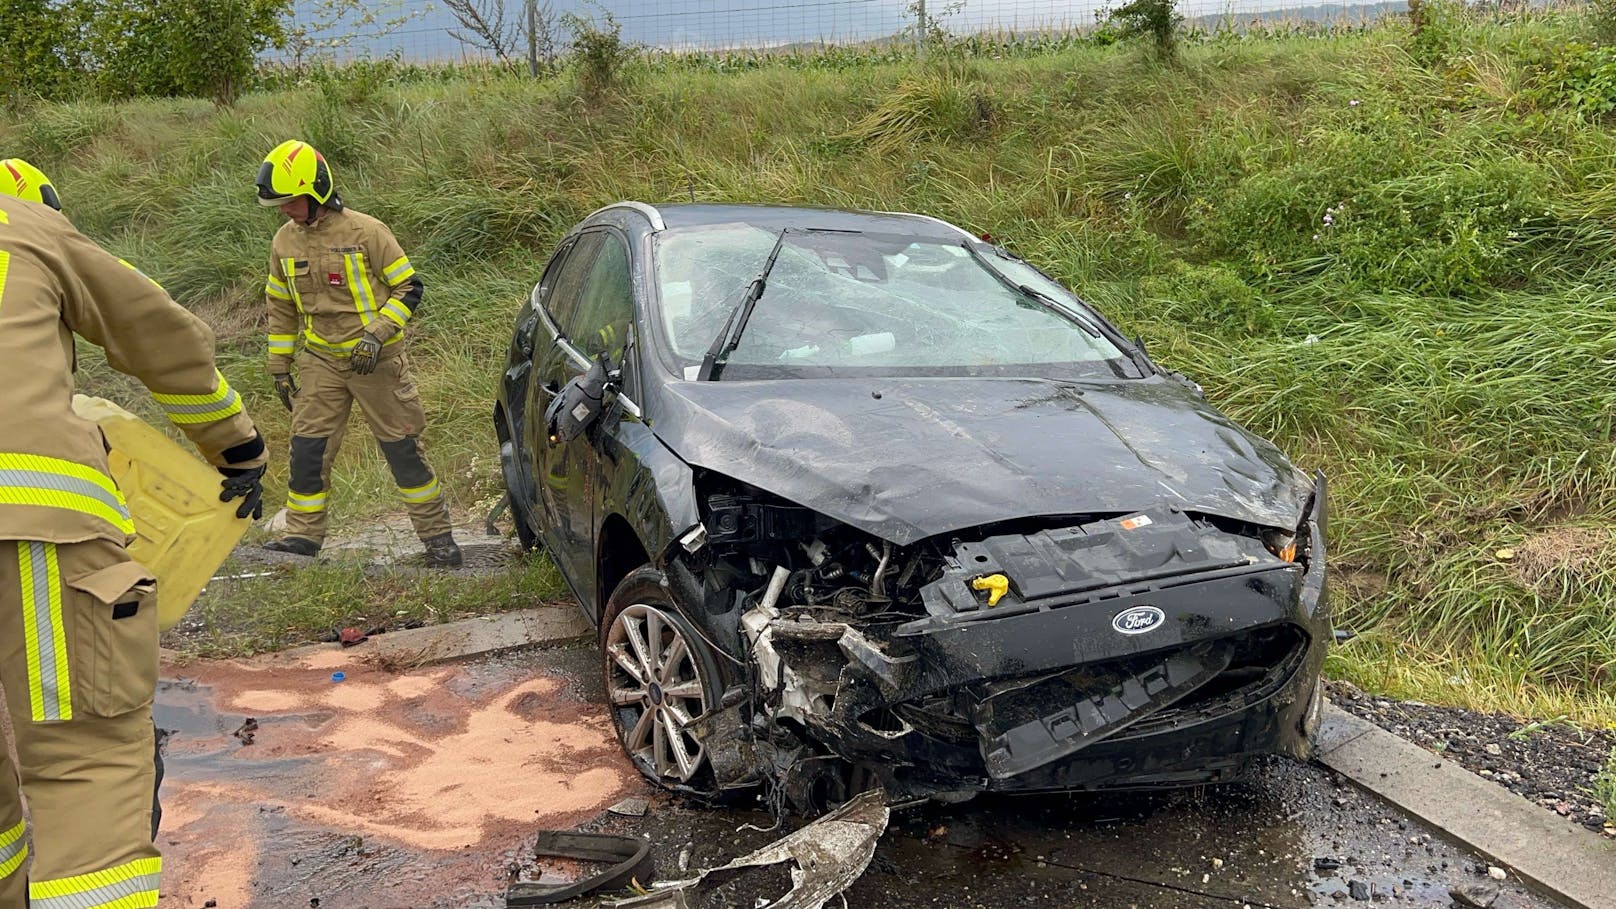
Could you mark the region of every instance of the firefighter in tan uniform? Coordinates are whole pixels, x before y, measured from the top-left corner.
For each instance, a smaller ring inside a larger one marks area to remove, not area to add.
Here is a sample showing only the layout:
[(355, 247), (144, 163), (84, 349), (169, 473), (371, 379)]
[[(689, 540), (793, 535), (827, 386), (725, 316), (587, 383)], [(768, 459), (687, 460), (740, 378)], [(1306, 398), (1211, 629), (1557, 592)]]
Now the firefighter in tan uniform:
[[(37, 170), (15, 159), (0, 162), (0, 676), (20, 764), (13, 768), (0, 741), (0, 909), (140, 909), (157, 906), (161, 859), (152, 839), (154, 748), (151, 709), (158, 672), (158, 621), (153, 577), (124, 550), (135, 529), (123, 496), (108, 474), (107, 450), (100, 429), (72, 412), (75, 333), (104, 348), (109, 364), (146, 384), (169, 417), (225, 476), (220, 500), (241, 499), (237, 516), (260, 516), (265, 446), (231, 387), (215, 367), (213, 332), (150, 280), (82, 235), (60, 213), (56, 193)], [(16, 781), (19, 777), (32, 827), (27, 837)]]
[[(423, 283), (392, 233), (381, 221), (342, 205), (327, 164), (312, 146), (294, 139), (277, 146), (262, 163), (256, 181), (260, 204), (277, 207), (289, 220), (275, 235), (267, 283), (269, 372), (292, 416), (287, 536), (266, 545), (266, 549), (314, 556), (324, 543), (327, 521), (329, 464), (340, 442), (354, 402), (358, 402), (388, 463), (430, 565), (448, 568), (462, 563), (438, 480), (425, 460), (420, 439), (426, 418), (407, 357), (404, 329), (420, 307)], [(294, 352), (301, 341), (297, 378), (292, 375)]]

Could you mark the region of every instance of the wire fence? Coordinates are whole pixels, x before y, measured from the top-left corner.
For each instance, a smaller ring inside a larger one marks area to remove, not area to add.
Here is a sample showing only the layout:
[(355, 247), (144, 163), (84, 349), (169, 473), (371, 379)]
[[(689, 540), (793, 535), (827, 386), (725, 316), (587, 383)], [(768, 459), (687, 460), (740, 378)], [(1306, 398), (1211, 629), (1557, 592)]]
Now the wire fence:
[[(381, 0), (365, 5), (361, 20), (321, 12), (344, 6), (329, 0), (297, 0), (294, 26), (303, 36), (289, 53), (344, 59), (393, 56), (415, 63), (454, 62), (489, 58), (493, 53), (450, 7), (472, 8), (482, 19), (484, 32), (499, 31), (509, 40), (513, 58), (527, 55), (529, 10), (537, 12), (539, 45), (553, 53), (565, 49), (568, 14), (603, 24), (607, 13), (621, 26), (623, 40), (650, 49), (673, 51), (808, 51), (825, 47), (914, 42), (920, 34), (969, 35), (987, 33), (1006, 35), (1067, 34), (1093, 29), (1108, 7), (1105, 0), (780, 0)], [(1357, 27), (1384, 17), (1409, 13), (1408, 0), (1180, 0), (1177, 8), (1191, 28), (1270, 26)], [(1518, 7), (1542, 7), (1546, 0), (1513, 0)]]

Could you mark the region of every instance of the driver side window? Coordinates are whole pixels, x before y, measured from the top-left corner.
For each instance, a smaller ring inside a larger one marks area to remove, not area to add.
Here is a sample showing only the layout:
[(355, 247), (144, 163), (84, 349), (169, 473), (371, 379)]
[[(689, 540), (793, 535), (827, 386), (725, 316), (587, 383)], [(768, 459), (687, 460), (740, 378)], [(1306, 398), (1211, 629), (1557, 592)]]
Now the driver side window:
[(602, 235), (603, 243), (595, 260), (567, 333), (575, 347), (592, 359), (604, 354), (614, 363), (621, 363), (634, 317), (634, 304), (629, 254), (625, 243), (615, 235)]
[(548, 291), (545, 298), (545, 309), (563, 337), (573, 338), (574, 321), (583, 288), (591, 273), (592, 267), (605, 237), (597, 232), (583, 234), (574, 243), (560, 267), (559, 273), (551, 279), (547, 276)]

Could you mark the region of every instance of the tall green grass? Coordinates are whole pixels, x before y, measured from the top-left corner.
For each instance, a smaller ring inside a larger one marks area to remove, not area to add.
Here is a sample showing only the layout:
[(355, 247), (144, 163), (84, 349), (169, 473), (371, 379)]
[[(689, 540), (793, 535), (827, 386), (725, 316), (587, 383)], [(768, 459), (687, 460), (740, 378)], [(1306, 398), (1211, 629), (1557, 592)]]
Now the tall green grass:
[[(641, 62), (617, 91), (586, 99), (569, 77), (539, 82), (477, 69), (439, 80), (373, 65), (246, 98), (232, 111), (186, 102), (43, 106), (0, 122), (0, 149), (32, 158), (53, 174), (78, 223), (154, 275), (220, 330), (226, 368), (279, 448), (287, 425), (261, 370), (263, 266), (276, 216), (254, 205), (250, 183), (259, 156), (289, 134), (316, 141), (331, 159), (346, 200), (391, 222), (429, 283), (413, 346), (433, 425), (426, 440), (459, 508), (489, 505), (500, 489), (489, 411), (512, 316), (556, 239), (580, 215), (613, 199), (751, 201), (924, 211), (992, 235), (1071, 284), (1169, 364), (1198, 378), (1215, 403), (1330, 477), (1337, 623), (1362, 634), (1333, 657), (1330, 670), (1382, 691), (1480, 706), (1616, 723), (1616, 548), (1603, 530), (1616, 523), (1616, 453), (1610, 415), (1616, 403), (1616, 135), (1605, 112), (1616, 108), (1616, 58), (1591, 46), (1578, 19), (1552, 16), (1480, 22), (1442, 16), (1418, 42), (1398, 23), (1338, 34), (1204, 35), (1167, 66), (1132, 48), (1077, 41), (938, 54), (925, 66), (888, 51), (834, 55), (823, 65), (756, 59)], [(383, 464), (357, 424), (338, 468), (337, 520), (353, 522), (395, 507)], [(128, 392), (91, 365), (88, 384)], [(1556, 562), (1558, 540), (1589, 556)]]

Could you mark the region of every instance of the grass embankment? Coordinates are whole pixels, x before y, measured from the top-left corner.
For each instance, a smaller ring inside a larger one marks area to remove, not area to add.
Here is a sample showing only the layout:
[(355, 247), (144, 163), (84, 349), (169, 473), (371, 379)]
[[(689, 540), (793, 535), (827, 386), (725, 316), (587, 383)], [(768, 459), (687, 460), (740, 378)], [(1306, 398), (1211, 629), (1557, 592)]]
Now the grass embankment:
[[(78, 223), (147, 270), (220, 329), (225, 366), (280, 449), (287, 427), (261, 368), (261, 285), (275, 215), (254, 205), (249, 182), (261, 154), (287, 135), (302, 135), (326, 151), (349, 203), (390, 221), (429, 283), (413, 349), (431, 416), (430, 449), (458, 507), (483, 508), (500, 490), (488, 413), (513, 314), (557, 236), (581, 214), (612, 199), (773, 201), (928, 212), (992, 234), (1071, 284), (1148, 345), (1159, 361), (1197, 377), (1215, 403), (1330, 477), (1337, 623), (1362, 634), (1333, 657), (1329, 670), (1375, 691), (1472, 706), (1616, 724), (1616, 448), (1611, 433), (1616, 286), (1616, 136), (1602, 112), (1616, 103), (1614, 58), (1577, 43), (1583, 26), (1570, 19), (1464, 25), (1436, 15), (1419, 38), (1397, 24), (1332, 37), (1228, 37), (1188, 46), (1176, 66), (1157, 65), (1130, 47), (1068, 46), (1041, 53), (939, 55), (928, 65), (851, 57), (722, 73), (702, 66), (643, 65), (623, 90), (585, 101), (571, 83), (474, 74), (440, 82), (388, 79), (386, 69), (362, 68), (294, 90), (248, 96), (232, 111), (186, 102), (43, 106), (0, 122), (0, 146), (51, 171)], [(351, 523), (395, 506), (383, 465), (358, 427), (338, 469), (337, 520)]]
[(224, 580), (215, 582), (190, 611), (180, 629), (168, 636), (167, 645), (186, 654), (204, 657), (232, 657), (282, 649), (319, 640), (334, 640), (339, 628), (354, 627), (365, 632), (440, 623), (505, 610), (529, 607), (563, 596), (564, 586), (552, 563), (544, 557), (525, 557), (499, 572), (458, 573), (378, 568), (360, 554), (297, 568), (283, 565), (272, 571), (261, 565), (227, 568)]

